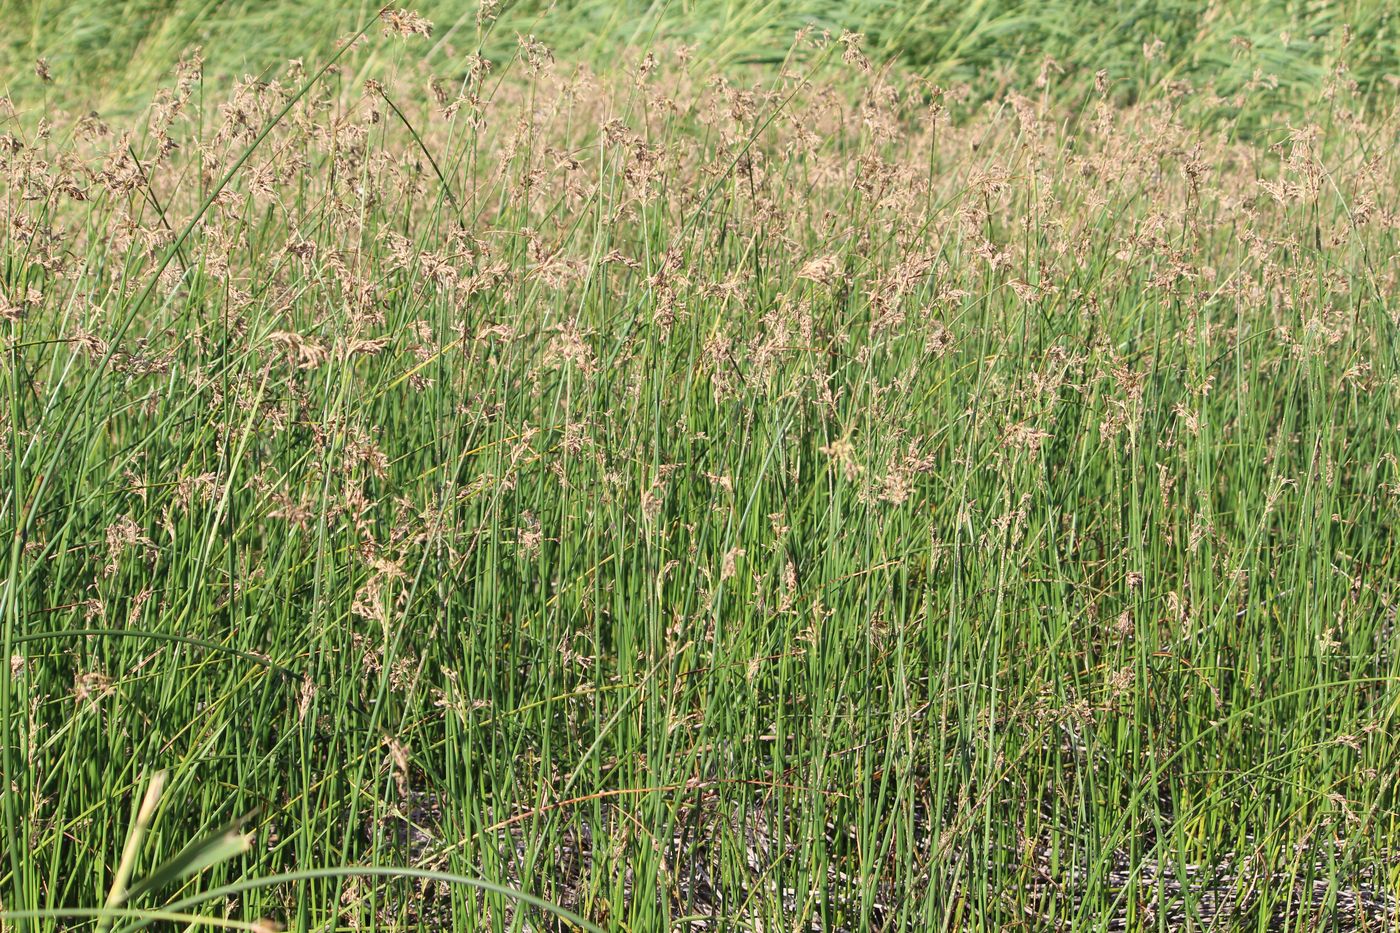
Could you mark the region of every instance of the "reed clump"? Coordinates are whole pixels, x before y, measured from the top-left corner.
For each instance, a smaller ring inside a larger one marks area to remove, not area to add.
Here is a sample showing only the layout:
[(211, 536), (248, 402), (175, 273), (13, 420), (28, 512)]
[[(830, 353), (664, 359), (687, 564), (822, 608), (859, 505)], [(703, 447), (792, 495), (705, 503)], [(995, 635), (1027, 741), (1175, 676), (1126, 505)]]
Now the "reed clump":
[(1391, 929), (1397, 921), (1396, 735), (1397, 295), (1400, 182), (1395, 101), (1334, 68), (1297, 116), (1182, 80), (1127, 101), (1106, 69), (1090, 85), (1043, 74), (993, 95), (881, 60), (857, 34), (803, 30), (780, 64), (716, 68), (665, 42), (593, 70), (522, 34), (508, 56), (464, 52), (439, 68), (422, 64), (434, 24), (407, 10), (387, 12), (322, 63), (300, 62), (228, 85), (209, 82), (190, 51), (138, 118), (38, 109), (31, 100), (0, 100), (0, 426), (4, 743), (2, 915), (18, 931), (108, 904), (107, 925), (193, 911), (217, 924), (306, 929), (547, 929), (551, 903), (601, 927), (624, 929)]

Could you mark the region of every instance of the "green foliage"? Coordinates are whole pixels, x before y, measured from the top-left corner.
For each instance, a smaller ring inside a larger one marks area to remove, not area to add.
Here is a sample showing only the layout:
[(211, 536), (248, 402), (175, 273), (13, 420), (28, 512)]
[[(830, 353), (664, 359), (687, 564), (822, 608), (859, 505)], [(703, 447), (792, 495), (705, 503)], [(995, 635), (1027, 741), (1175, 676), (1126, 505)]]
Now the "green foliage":
[[(509, 54), (516, 33), (534, 34), (570, 60), (607, 64), (619, 48), (647, 47), (656, 42), (693, 44), (699, 64), (781, 62), (797, 29), (866, 33), (869, 51), (880, 60), (891, 56), (940, 82), (968, 82), (984, 95), (1031, 84), (1050, 60), (1083, 85), (1101, 68), (1112, 73), (1126, 95), (1151, 97), (1175, 80), (1211, 85), (1222, 95), (1234, 94), (1261, 76), (1280, 85), (1279, 105), (1311, 104), (1323, 79), (1344, 56), (1354, 77), (1368, 93), (1384, 91), (1400, 79), (1400, 10), (1384, 0), (1306, 3), (1289, 0), (1198, 2), (1194, 0), (1117, 0), (1107, 3), (1016, 0), (855, 0), (836, 4), (827, 0), (676, 0), (672, 2), (577, 0), (548, 4), (529, 0), (504, 3), (489, 54)], [(12, 84), (33, 84), (32, 63), (44, 56), (64, 91), (88, 105), (128, 106), (140, 99), (179, 54), (192, 45), (205, 45), (212, 74), (225, 78), (275, 69), (288, 59), (325, 60), (336, 40), (354, 31), (376, 11), (372, 5), (313, 0), (294, 4), (244, 0), (140, 0), (122, 3), (0, 0), (0, 19), (12, 26), (0, 40)], [(472, 46), (478, 7), (458, 0), (429, 0), (413, 7), (439, 26), (426, 63), (448, 72)], [(1142, 49), (1160, 39), (1164, 46), (1152, 61), (1144, 61)]]
[[(1206, 22), (1173, 5), (794, 8), (785, 4), (507, 8), (494, 23), (443, 4), (386, 38), (371, 10), (243, 3), (56, 6), (0, 0), (11, 43), (14, 114), (0, 111), (0, 645), (0, 903), (15, 930), (201, 924), (246, 929), (675, 929), (703, 919), (723, 929), (1359, 929), (1394, 921), (1400, 655), (1394, 652), (1400, 387), (1395, 338), (1400, 171), (1386, 6), (1221, 5)], [(861, 43), (790, 35), (807, 18), (870, 32)], [(1245, 86), (1261, 60), (1281, 74), (1279, 93)], [(178, 48), (206, 42), (208, 71), (188, 60), (168, 78)], [(50, 58), (52, 85), (27, 75), (36, 53)], [(360, 29), (370, 41), (334, 49), (330, 37)], [(896, 46), (910, 67), (879, 67)]]

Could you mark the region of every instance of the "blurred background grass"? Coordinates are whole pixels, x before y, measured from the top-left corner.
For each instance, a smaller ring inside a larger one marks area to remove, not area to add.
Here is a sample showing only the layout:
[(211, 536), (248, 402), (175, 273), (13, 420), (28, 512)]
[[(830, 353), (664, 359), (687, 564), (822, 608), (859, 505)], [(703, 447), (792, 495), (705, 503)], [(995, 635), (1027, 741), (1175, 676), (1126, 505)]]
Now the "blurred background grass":
[[(990, 95), (1009, 85), (1031, 87), (1050, 57), (1057, 65), (1056, 82), (1091, 82), (1095, 71), (1108, 69), (1119, 93), (1133, 97), (1155, 93), (1181, 80), (1226, 96), (1246, 90), (1279, 107), (1307, 106), (1343, 56), (1351, 77), (1369, 94), (1400, 81), (1399, 4), (1385, 0), (1219, 0), (1143, 0), (1085, 4), (1064, 0), (685, 0), (646, 3), (635, 0), (525, 1), (505, 4), (485, 46), (488, 55), (513, 49), (516, 33), (533, 34), (570, 60), (604, 65), (623, 51), (659, 43), (694, 45), (697, 67), (781, 60), (798, 28), (862, 31), (873, 58), (896, 57), (938, 82), (970, 84), (974, 93)], [(122, 108), (138, 106), (183, 49), (203, 45), (211, 78), (263, 73), (293, 57), (315, 62), (377, 10), (376, 4), (321, 0), (0, 0), (0, 76), (11, 95), (28, 97), (38, 83), (33, 64), (43, 57), (53, 77), (49, 98), (78, 106)], [(437, 24), (427, 66), (451, 71), (453, 60), (477, 47), (477, 3), (471, 0), (426, 0), (408, 4)], [(1157, 55), (1145, 57), (1144, 47), (1161, 40)]]

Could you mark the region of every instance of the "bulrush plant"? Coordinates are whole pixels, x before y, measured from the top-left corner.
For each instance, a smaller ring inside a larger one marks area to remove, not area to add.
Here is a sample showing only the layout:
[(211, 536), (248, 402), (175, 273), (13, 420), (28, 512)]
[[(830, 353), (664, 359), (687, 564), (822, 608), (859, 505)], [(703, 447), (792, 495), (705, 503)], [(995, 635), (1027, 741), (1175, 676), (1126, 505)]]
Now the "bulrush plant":
[[(1027, 88), (940, 87), (863, 49), (860, 36), (803, 31), (782, 63), (712, 72), (686, 49), (659, 44), (590, 71), (523, 34), (509, 58), (458, 51), (432, 71), (420, 62), (441, 34), (412, 11), (388, 11), (330, 58), (215, 82), (192, 50), (139, 118), (0, 103), (0, 305), (5, 403), (0, 414), (3, 805), (0, 911), (7, 929), (136, 929), (170, 920), (247, 929), (965, 930), (1385, 930), (1398, 928), (1396, 522), (1400, 485), (1396, 330), (1400, 185), (1395, 96), (1362, 95), (1339, 65), (1296, 119), (1177, 81), (1127, 106), (1107, 73), (1085, 83), (1050, 66)], [(483, 48), (489, 15), (452, 40)]]

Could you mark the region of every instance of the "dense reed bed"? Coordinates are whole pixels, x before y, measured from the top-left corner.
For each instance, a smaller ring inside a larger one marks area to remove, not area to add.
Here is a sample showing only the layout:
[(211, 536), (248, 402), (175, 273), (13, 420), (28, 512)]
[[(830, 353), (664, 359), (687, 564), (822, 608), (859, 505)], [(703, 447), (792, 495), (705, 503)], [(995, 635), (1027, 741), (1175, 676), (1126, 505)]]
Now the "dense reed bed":
[(0, 576), (4, 926), (121, 929), (181, 919), (238, 929), (545, 929), (1384, 930), (1397, 924), (1396, 727), (1397, 293), (1400, 184), (1395, 97), (1351, 81), (1345, 53), (1297, 108), (1270, 110), (1266, 72), (1231, 93), (1183, 79), (1125, 96), (1113, 71), (1068, 76), (1055, 60), (995, 94), (872, 57), (859, 35), (803, 31), (780, 62), (722, 67), (665, 41), (592, 69), (525, 34), (508, 54), (485, 57), (489, 9), (450, 58), (424, 64), (434, 28), (417, 14), (390, 11), (320, 60), (294, 61), (235, 84), (209, 81), (192, 50), (138, 116), (108, 117), (19, 96), (0, 103), (0, 380)]

